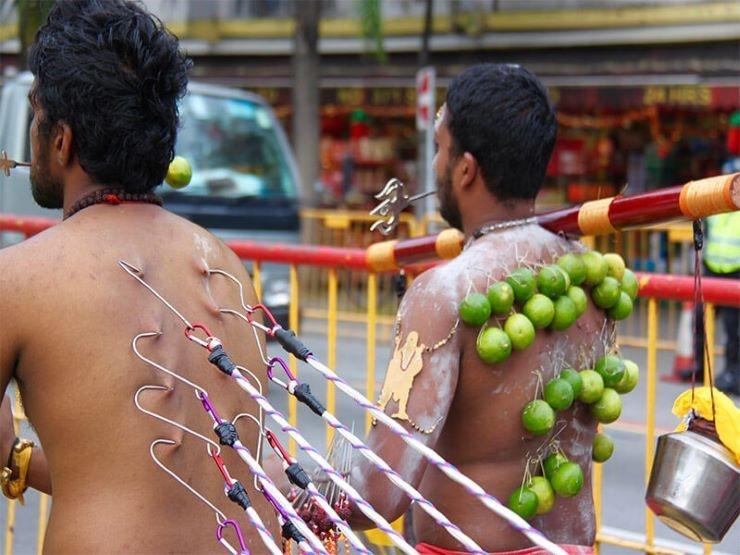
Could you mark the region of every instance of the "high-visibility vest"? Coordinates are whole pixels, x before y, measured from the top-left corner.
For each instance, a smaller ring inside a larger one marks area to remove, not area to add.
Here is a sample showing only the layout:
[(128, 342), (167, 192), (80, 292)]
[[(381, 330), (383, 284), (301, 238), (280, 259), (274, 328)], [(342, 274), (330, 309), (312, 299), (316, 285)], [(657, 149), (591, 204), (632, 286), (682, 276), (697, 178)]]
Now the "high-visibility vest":
[(706, 265), (712, 272), (720, 274), (728, 274), (740, 270), (740, 211), (736, 211), (717, 215), (707, 218), (707, 236), (704, 248), (704, 261)]

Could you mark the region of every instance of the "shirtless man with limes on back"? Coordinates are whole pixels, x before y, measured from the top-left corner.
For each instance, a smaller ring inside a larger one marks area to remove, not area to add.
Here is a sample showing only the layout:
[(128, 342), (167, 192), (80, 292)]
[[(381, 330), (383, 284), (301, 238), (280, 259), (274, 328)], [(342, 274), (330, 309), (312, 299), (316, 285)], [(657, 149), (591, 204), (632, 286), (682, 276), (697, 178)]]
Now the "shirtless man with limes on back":
[[(586, 249), (525, 220), (534, 214), (534, 201), (542, 183), (557, 133), (555, 114), (545, 90), (535, 76), (520, 66), (487, 64), (469, 68), (452, 81), (435, 128), (436, 155), (433, 163), (443, 219), (466, 234), (467, 246), (458, 258), (420, 274), (404, 297), (396, 324), (396, 349), (384, 383), (381, 406), (421, 440), (504, 503), (526, 505), (525, 495), (511, 503), (512, 494), (522, 485), (537, 489), (528, 479), (547, 466), (548, 481), (558, 492), (543, 493), (542, 514), (528, 517), (533, 526), (571, 553), (590, 553), (596, 536), (589, 467), (597, 422), (586, 402), (603, 388), (591, 374), (577, 372), (591, 367), (610, 345), (613, 326), (580, 288), (567, 289), (571, 271), (580, 284), (596, 268), (579, 256), (563, 256)], [(487, 509), (379, 423), (370, 432), (369, 445), (424, 496), (486, 551), (503, 552), (531, 548), (529, 540)], [(409, 508), (409, 498), (363, 460), (353, 466), (352, 483), (386, 519), (398, 518)], [(413, 511), (413, 524), (419, 553), (449, 553), (463, 550), (460, 544), (415, 504)], [(399, 377), (406, 363), (405, 346), (411, 334), (418, 338), (422, 366), (412, 383)], [(547, 390), (547, 399), (560, 410), (551, 409), (542, 398), (544, 385), (562, 374), (562, 380)], [(371, 525), (354, 509), (351, 523), (364, 528)], [(517, 226), (496, 226), (512, 220), (522, 220)], [(503, 324), (513, 309), (519, 314)], [(523, 515), (529, 508), (520, 505), (516, 511)], [(581, 400), (573, 399), (577, 383)]]

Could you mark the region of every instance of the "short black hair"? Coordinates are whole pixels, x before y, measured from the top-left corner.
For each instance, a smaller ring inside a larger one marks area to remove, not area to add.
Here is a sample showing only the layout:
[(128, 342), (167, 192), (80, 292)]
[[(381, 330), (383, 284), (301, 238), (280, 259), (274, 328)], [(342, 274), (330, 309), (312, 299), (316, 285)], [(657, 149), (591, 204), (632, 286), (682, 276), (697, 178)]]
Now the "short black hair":
[(58, 122), (65, 122), (73, 131), (73, 150), (84, 170), (100, 184), (121, 187), (132, 193), (147, 192), (162, 182), (173, 157), (179, 119), (177, 102), (186, 92), (188, 71), (192, 64), (179, 50), (178, 39), (164, 28), (162, 22), (136, 3), (124, 0), (60, 0), (52, 7), (46, 23), (39, 29), (29, 53), (29, 67), (36, 78), (32, 98), (44, 112), (43, 120), (39, 122), (39, 132), (46, 136)]
[(557, 134), (557, 125), (555, 112), (544, 87), (534, 75), (522, 66), (510, 64), (481, 64), (469, 68), (454, 78), (447, 91), (446, 104), (447, 124), (452, 137), (453, 155), (469, 152), (476, 158), (489, 191), (499, 200), (535, 198), (542, 184)]

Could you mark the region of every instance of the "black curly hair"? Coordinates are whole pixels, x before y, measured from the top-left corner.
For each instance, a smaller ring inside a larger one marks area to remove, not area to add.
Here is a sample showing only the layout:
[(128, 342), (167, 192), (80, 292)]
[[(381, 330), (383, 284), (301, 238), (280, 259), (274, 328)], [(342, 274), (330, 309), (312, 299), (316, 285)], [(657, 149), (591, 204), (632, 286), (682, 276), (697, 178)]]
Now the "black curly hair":
[(518, 199), (534, 199), (541, 187), (557, 136), (557, 124), (555, 112), (544, 87), (534, 74), (520, 65), (487, 63), (474, 66), (459, 74), (449, 86), (446, 99), (448, 126), (453, 139), (452, 156), (469, 151), (479, 163), (488, 190), (499, 200)]
[(122, 188), (131, 193), (147, 192), (162, 182), (173, 157), (179, 119), (177, 102), (186, 92), (188, 71), (192, 64), (180, 51), (177, 38), (165, 29), (162, 22), (138, 4), (127, 0), (59, 0), (51, 10), (46, 23), (39, 29), (29, 53), (29, 67), (36, 78), (31, 97), (44, 113), (39, 125), (39, 134), (47, 139), (59, 121), (69, 125), (73, 134), (73, 150), (84, 170), (99, 184)]

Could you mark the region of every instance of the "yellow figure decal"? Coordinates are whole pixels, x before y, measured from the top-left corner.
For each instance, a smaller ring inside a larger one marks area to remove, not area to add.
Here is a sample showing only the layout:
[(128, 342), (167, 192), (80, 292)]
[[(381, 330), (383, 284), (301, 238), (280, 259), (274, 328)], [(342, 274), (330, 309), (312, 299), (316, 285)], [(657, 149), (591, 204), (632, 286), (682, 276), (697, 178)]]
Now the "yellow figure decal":
[(402, 346), (399, 339), (396, 344), (393, 356), (389, 364), (378, 404), (381, 409), (385, 409), (387, 403), (391, 400), (398, 402), (399, 406), (397, 412), (391, 416), (403, 420), (411, 421), (406, 411), (409, 396), (415, 376), (421, 372), (423, 365), (422, 353), (425, 349), (424, 345), (419, 343), (419, 337), (417, 332), (411, 330)]

